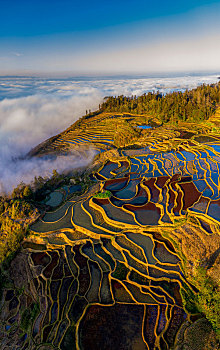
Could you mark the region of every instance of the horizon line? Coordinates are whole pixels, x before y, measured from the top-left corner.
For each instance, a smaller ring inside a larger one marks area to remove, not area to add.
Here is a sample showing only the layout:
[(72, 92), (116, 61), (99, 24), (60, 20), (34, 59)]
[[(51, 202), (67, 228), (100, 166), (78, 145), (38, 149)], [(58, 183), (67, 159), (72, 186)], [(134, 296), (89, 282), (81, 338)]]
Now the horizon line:
[(195, 76), (204, 75), (220, 75), (220, 71), (212, 70), (202, 70), (198, 71), (194, 70), (180, 70), (176, 71), (168, 71), (136, 72), (132, 71), (128, 72), (123, 72), (123, 73), (115, 71), (116, 72), (71, 72), (73, 71), (59, 72), (20, 72), (14, 73), (16, 72), (0, 73), (0, 78), (52, 78), (50, 77), (59, 78), (63, 77), (68, 78), (83, 78), (88, 77), (92, 78), (99, 77), (129, 77), (133, 76), (138, 77), (154, 78), (155, 77), (177, 76), (178, 74), (183, 75)]

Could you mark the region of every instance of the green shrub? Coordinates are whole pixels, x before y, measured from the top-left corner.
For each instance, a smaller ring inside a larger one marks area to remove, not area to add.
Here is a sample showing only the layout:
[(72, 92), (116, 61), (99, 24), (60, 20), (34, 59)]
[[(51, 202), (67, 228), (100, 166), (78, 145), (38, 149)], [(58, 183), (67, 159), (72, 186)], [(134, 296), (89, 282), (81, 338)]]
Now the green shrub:
[(93, 197), (95, 198), (99, 198), (103, 199), (110, 198), (112, 194), (110, 191), (106, 190), (107, 191), (99, 192), (95, 193)]
[(30, 307), (24, 310), (21, 317), (21, 328), (25, 331), (26, 331), (30, 328), (38, 314), (40, 310), (39, 303), (35, 302), (37, 303), (32, 303)]
[(183, 305), (185, 310), (190, 313), (203, 313), (212, 325), (213, 329), (214, 329), (219, 340), (220, 340), (220, 295), (219, 286), (215, 284), (211, 278), (207, 274), (206, 269), (201, 267), (197, 267), (193, 283), (194, 283), (198, 291), (197, 293), (192, 291), (187, 285), (184, 285), (180, 292), (183, 300)]
[(20, 246), (20, 244), (28, 232), (28, 228), (26, 224), (24, 224), (26, 218), (28, 218), (32, 215), (34, 210), (33, 206), (29, 203), (23, 200), (18, 199), (9, 201), (7, 200), (4, 201), (4, 207), (5, 209), (0, 217), (0, 265), (4, 262), (8, 264), (11, 260), (13, 256)]
[(219, 286), (215, 284), (211, 278), (207, 274), (205, 268), (199, 267), (196, 274), (195, 280), (197, 287), (199, 290), (197, 297), (197, 306), (200, 312), (204, 313), (206, 317), (210, 322), (212, 324), (213, 328), (216, 332), (218, 338), (220, 341), (220, 295)]
[(196, 293), (195, 293), (185, 284), (184, 284), (180, 291), (180, 293), (182, 298), (183, 304), (185, 311), (186, 311), (192, 314), (195, 314), (199, 312), (197, 305), (197, 298)]

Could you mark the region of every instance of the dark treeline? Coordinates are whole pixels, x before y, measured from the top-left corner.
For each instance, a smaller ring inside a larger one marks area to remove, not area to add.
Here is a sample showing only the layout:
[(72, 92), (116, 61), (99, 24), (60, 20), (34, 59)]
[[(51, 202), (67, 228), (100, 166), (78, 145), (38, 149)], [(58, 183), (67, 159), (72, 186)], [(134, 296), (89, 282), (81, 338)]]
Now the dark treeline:
[(220, 83), (216, 84), (208, 85), (203, 84), (195, 89), (190, 90), (174, 92), (164, 95), (158, 92), (149, 92), (148, 94), (144, 94), (138, 97), (136, 96), (126, 97), (122, 95), (117, 97), (108, 97), (104, 103), (100, 107), (100, 109), (106, 112), (128, 112), (138, 114), (149, 114), (159, 118), (161, 122), (167, 122), (171, 121), (176, 122), (179, 120), (184, 121), (200, 121), (207, 120), (212, 115), (220, 101)]

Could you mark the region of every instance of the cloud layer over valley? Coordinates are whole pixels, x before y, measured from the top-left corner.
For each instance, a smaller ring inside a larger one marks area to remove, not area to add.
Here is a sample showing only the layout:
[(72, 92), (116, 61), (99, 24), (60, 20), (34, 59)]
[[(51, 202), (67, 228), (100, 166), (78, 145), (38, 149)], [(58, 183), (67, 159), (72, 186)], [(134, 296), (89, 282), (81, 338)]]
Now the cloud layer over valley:
[(95, 110), (105, 96), (122, 94), (127, 95), (138, 95), (152, 91), (159, 90), (164, 93), (174, 90), (192, 88), (202, 83), (215, 83), (217, 80), (217, 76), (190, 76), (159, 78), (151, 78), (141, 77), (137, 78), (129, 77), (114, 78), (110, 77), (102, 78), (86, 78), (60, 79), (5, 77), (0, 78), (0, 192), (9, 192), (22, 181), (29, 183), (36, 176), (47, 176), (54, 168), (61, 172), (79, 165), (86, 165), (91, 159), (94, 154), (89, 154), (87, 158), (75, 159), (74, 154), (68, 157), (59, 157), (53, 160), (43, 159), (17, 159), (25, 156), (31, 149), (44, 140), (62, 131), (72, 124), (88, 110)]
[(55, 169), (61, 172), (68, 169), (71, 169), (80, 165), (87, 165), (93, 155), (89, 153), (88, 158), (83, 157), (79, 159), (73, 155), (66, 157), (59, 157), (53, 160), (43, 159), (18, 159), (24, 156), (35, 146), (46, 139), (62, 131), (73, 123), (81, 116), (85, 113), (85, 109), (96, 108), (101, 99), (99, 95), (91, 93), (90, 95), (83, 96), (72, 96), (68, 98), (61, 98), (57, 96), (49, 95), (36, 95), (25, 97), (10, 99), (5, 99), (0, 102), (0, 193), (8, 193), (17, 185), (22, 181), (28, 184), (36, 176), (47, 176)]

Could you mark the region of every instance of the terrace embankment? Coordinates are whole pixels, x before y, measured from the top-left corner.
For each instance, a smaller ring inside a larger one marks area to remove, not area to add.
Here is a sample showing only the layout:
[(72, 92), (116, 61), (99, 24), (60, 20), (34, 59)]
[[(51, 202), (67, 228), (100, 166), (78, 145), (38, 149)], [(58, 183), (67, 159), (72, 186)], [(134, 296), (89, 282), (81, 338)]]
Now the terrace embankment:
[[(0, 336), (5, 348), (40, 349), (89, 349), (112, 350), (117, 347), (121, 349), (178, 350), (185, 348), (207, 350), (218, 349), (218, 342), (212, 328), (218, 329), (218, 321), (214, 307), (216, 300), (211, 299), (213, 312), (207, 314), (212, 324), (203, 317), (207, 313), (201, 306), (202, 291), (198, 271), (205, 270), (205, 275), (213, 284), (215, 292), (219, 279), (219, 254), (220, 238), (219, 231), (220, 219), (219, 212), (220, 194), (219, 179), (220, 163), (219, 142), (201, 143), (192, 138), (190, 141), (176, 134), (162, 142), (156, 136), (145, 135), (145, 146), (139, 149), (130, 147), (106, 150), (97, 160), (93, 176), (94, 185), (84, 194), (71, 196), (53, 211), (48, 213), (31, 227), (31, 234), (23, 243), (22, 249), (12, 263), (10, 273), (11, 279), (4, 287), (2, 300)], [(71, 135), (71, 128), (65, 135)], [(99, 116), (95, 116), (92, 125), (96, 120)]]
[[(96, 152), (89, 186), (85, 186), (85, 174), (80, 175), (81, 183), (65, 185), (46, 195), (46, 204), (52, 208), (30, 227), (31, 233), (24, 241), (21, 249), (13, 261), (2, 289), (0, 323), (0, 339), (3, 349), (74, 349), (103, 350), (128, 349), (167, 350), (173, 349), (218, 350), (218, 343), (214, 331), (218, 332), (220, 322), (218, 313), (220, 241), (220, 137), (218, 132), (220, 109), (204, 123), (170, 121), (162, 126), (158, 120), (153, 124), (151, 115), (136, 115), (128, 113), (98, 112), (84, 117), (65, 131), (41, 144), (30, 152), (30, 156), (56, 155), (72, 152), (77, 155), (92, 149)], [(152, 125), (147, 129), (137, 128), (143, 124)]]

